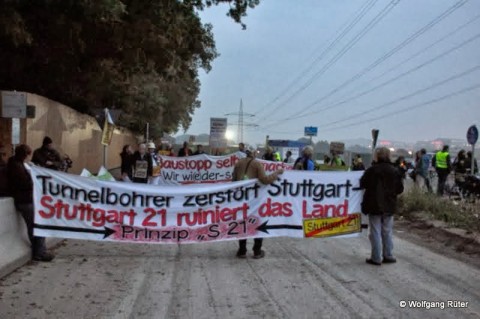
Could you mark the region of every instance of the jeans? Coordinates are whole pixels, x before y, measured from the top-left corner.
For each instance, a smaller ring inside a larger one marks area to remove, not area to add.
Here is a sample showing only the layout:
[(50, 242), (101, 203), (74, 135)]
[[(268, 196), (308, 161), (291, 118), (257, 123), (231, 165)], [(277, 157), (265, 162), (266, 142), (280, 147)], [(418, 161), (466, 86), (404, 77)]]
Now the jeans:
[(393, 251), (393, 241), (392, 237), (393, 233), (393, 215), (369, 215), (369, 237), (371, 244), (371, 259), (376, 262), (382, 262), (382, 258), (393, 258), (392, 249)]
[[(264, 238), (254, 238), (254, 243), (253, 250), (255, 254), (261, 253), (260, 252), (262, 247), (263, 239)], [(239, 240), (239, 252), (243, 254), (247, 252), (247, 240), (245, 239), (241, 240)]]
[(34, 211), (33, 204), (17, 204), (16, 207), (18, 211), (20, 211), (26, 223), (28, 232), (28, 236), (30, 240), (31, 244), (32, 251), (33, 257), (38, 257), (44, 255), (46, 251), (45, 237), (38, 237), (33, 235), (34, 223)]

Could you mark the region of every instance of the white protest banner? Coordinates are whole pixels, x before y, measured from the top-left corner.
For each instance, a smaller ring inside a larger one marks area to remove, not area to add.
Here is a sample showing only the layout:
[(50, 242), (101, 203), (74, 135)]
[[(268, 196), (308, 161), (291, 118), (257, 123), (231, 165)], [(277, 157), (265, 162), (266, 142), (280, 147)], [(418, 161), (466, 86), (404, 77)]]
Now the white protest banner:
[[(232, 180), (232, 175), (234, 167), (238, 160), (245, 157), (245, 153), (237, 152), (223, 156), (214, 156), (203, 154), (186, 157), (172, 157), (160, 155), (161, 177), (161, 183), (166, 184), (190, 184), (211, 183), (228, 182)], [(281, 162), (274, 162), (257, 159), (263, 166), (267, 174), (275, 171), (281, 168), (285, 170), (292, 170), (294, 165)]]
[(302, 238), (355, 235), (361, 231), (360, 204), (363, 192), (357, 188), (362, 172), (313, 172), (296, 171), (286, 172), (276, 181), (270, 185), (260, 185), (256, 179), (221, 184), (178, 186), (163, 186), (103, 181), (82, 177), (38, 167), (32, 167), (31, 172), (34, 185), (35, 236), (84, 239), (104, 241), (152, 243), (193, 243), (230, 240), (255, 237), (270, 237), (285, 236)]

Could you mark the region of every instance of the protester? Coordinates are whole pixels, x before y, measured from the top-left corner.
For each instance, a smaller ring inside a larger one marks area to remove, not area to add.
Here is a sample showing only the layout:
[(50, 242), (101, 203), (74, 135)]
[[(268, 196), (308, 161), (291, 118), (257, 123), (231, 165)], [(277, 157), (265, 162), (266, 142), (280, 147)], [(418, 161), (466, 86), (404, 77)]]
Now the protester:
[(8, 195), (8, 185), (6, 168), (7, 164), (7, 153), (6, 149), (4, 145), (0, 143), (0, 197), (3, 197)]
[(315, 168), (315, 164), (313, 160), (312, 161), (313, 153), (313, 148), (310, 146), (306, 146), (302, 149), (301, 156), (295, 161), (294, 165), (294, 169), (297, 170), (304, 170), (313, 171)]
[(280, 154), (278, 150), (275, 150), (273, 154), (275, 161), (280, 162), (282, 162), (282, 159)]
[(190, 150), (189, 145), (187, 141), (186, 140), (183, 144), (183, 147), (179, 150), (178, 155), (178, 157), (184, 157), (193, 155), (193, 153), (191, 149)]
[(462, 149), (458, 153), (452, 165), (453, 171), (454, 171), (455, 181), (456, 184), (459, 185), (463, 184), (465, 181), (465, 175), (467, 174), (467, 170), (470, 170), (470, 168), (471, 167), (467, 166), (467, 158), (466, 151)]
[(133, 151), (131, 146), (127, 144), (123, 148), (121, 154), (120, 152), (121, 162), (121, 177), (122, 181), (127, 182), (132, 182), (133, 174)]
[(142, 143), (139, 146), (138, 151), (134, 153), (132, 161), (133, 167), (133, 183), (148, 183), (148, 179), (152, 174), (152, 159), (150, 155), (146, 151), (146, 145)]
[(268, 145), (263, 156), (262, 157), (263, 160), (272, 161), (276, 161), (276, 160), (275, 156), (273, 152), (273, 148), (269, 146)]
[(34, 229), (33, 185), (33, 184), (30, 174), (25, 167), (25, 163), (31, 154), (31, 149), (28, 145), (22, 144), (15, 147), (15, 155), (8, 159), (7, 170), (7, 177), (10, 195), (14, 198), (15, 207), (22, 215), (26, 223), (32, 251), (32, 258), (37, 261), (43, 261), (48, 262), (50, 261), (55, 257), (47, 251), (44, 237), (38, 237), (33, 235)]
[(362, 156), (361, 158), (360, 154), (357, 154), (353, 162), (352, 169), (354, 171), (361, 171), (365, 170), (365, 167), (363, 163)]
[[(255, 159), (256, 155), (256, 150), (250, 146), (246, 148), (246, 157), (239, 160), (234, 167), (232, 181), (238, 181), (257, 178), (262, 184), (269, 184), (275, 181), (279, 175), (283, 173), (283, 169), (280, 169), (269, 175), (266, 175), (262, 164)], [(257, 259), (265, 257), (265, 253), (262, 249), (263, 238), (255, 238), (254, 241), (253, 251), (254, 253), (253, 258)], [(239, 258), (246, 258), (247, 248), (247, 240), (245, 239), (239, 241), (239, 248), (236, 255)]]
[(6, 147), (2, 144), (0, 142), (0, 168), (2, 168), (6, 166), (7, 164), (7, 152)]
[(331, 159), (328, 155), (324, 155), (324, 164), (328, 165), (329, 163), (330, 165)]
[(148, 153), (150, 157), (152, 165), (152, 169), (151, 176), (149, 176), (149, 178), (148, 183), (154, 185), (158, 185), (160, 181), (160, 175), (161, 169), (160, 164), (160, 160), (157, 153), (155, 143), (151, 142), (147, 145), (148, 149)]
[(42, 146), (34, 151), (32, 159), (32, 162), (37, 165), (43, 167), (55, 170), (59, 170), (62, 165), (62, 160), (60, 154), (55, 150), (53, 146), (53, 142), (51, 138), (47, 136), (45, 136), (42, 143)]
[(245, 153), (245, 144), (241, 142), (242, 143), (239, 143), (238, 147), (238, 151), (244, 153)]
[[(467, 152), (466, 162), (465, 164), (469, 172), (470, 171), (471, 171), (472, 156), (472, 152), (470, 151)], [(478, 172), (478, 164), (476, 159), (473, 159), (474, 163), (474, 169), (473, 174), (477, 174)]]
[(423, 147), (418, 153), (417, 151), (415, 168), (414, 173), (415, 171), (415, 184), (420, 190), (424, 190), (426, 188), (431, 193), (431, 186), (430, 182), (429, 173), (430, 159), (426, 153), (426, 151)]
[(205, 154), (205, 151), (203, 149), (203, 145), (199, 144), (198, 143), (196, 151), (192, 154), (195, 155)]
[(393, 216), (396, 212), (396, 208), (397, 196), (403, 192), (403, 186), (402, 179), (398, 170), (392, 164), (390, 158), (390, 151), (386, 148), (380, 148), (375, 151), (375, 156), (373, 165), (367, 169), (360, 180), (360, 187), (365, 190), (361, 206), (363, 214), (369, 214), (369, 237), (371, 244), (371, 257), (365, 260), (368, 264), (379, 265), (383, 263), (393, 263), (397, 261), (393, 254), (393, 241), (392, 237), (393, 227)]
[(160, 149), (158, 153), (158, 154), (162, 156), (175, 156), (174, 151), (173, 153), (173, 148), (168, 144), (162, 144), (160, 145)]
[(404, 156), (399, 156), (396, 160), (394, 164), (394, 165), (399, 171), (402, 177), (402, 178), (406, 178), (406, 174), (408, 170), (408, 166), (405, 160)]
[(435, 167), (438, 177), (437, 195), (442, 196), (444, 193), (445, 186), (447, 178), (451, 171), (451, 164), (449, 152), (449, 146), (445, 145), (442, 150), (436, 153), (432, 160), (432, 165)]
[(283, 161), (284, 163), (293, 164), (295, 163), (295, 161), (292, 156), (292, 152), (291, 151), (287, 151), (286, 154), (286, 156), (284, 160)]
[(332, 152), (332, 156), (333, 156), (331, 160), (330, 165), (333, 166), (339, 167), (344, 166), (346, 165), (344, 161), (342, 159), (338, 153), (334, 152)]

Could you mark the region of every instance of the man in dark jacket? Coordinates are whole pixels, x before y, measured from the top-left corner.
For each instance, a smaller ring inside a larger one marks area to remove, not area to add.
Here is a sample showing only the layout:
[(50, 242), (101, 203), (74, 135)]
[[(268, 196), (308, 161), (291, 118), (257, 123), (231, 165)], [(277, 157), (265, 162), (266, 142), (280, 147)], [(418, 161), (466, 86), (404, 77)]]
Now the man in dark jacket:
[(52, 139), (47, 136), (43, 138), (42, 146), (34, 151), (32, 159), (33, 163), (39, 166), (51, 169), (57, 170), (61, 167), (62, 161), (60, 154), (54, 149)]
[(393, 227), (393, 216), (396, 212), (397, 200), (397, 196), (403, 192), (402, 178), (399, 170), (394, 167), (390, 160), (390, 151), (386, 148), (378, 148), (375, 153), (375, 161), (373, 165), (365, 171), (360, 181), (360, 187), (365, 189), (362, 205), (362, 212), (369, 215), (369, 237), (371, 244), (371, 257), (366, 260), (368, 264), (381, 265), (381, 263), (394, 263), (396, 260), (392, 253), (393, 247), (393, 241), (392, 237)]
[(135, 152), (132, 158), (133, 172), (133, 183), (148, 183), (148, 179), (152, 174), (153, 167), (151, 155), (147, 153), (146, 144), (140, 144), (137, 152)]
[(22, 144), (15, 147), (15, 154), (9, 160), (7, 166), (7, 176), (10, 194), (14, 199), (14, 202), (17, 210), (20, 211), (27, 225), (28, 235), (31, 242), (33, 259), (39, 261), (50, 261), (55, 257), (46, 251), (45, 238), (39, 237), (33, 235), (34, 221), (33, 194), (33, 183), (30, 174), (25, 167), (24, 163), (31, 153), (31, 149), (28, 145)]

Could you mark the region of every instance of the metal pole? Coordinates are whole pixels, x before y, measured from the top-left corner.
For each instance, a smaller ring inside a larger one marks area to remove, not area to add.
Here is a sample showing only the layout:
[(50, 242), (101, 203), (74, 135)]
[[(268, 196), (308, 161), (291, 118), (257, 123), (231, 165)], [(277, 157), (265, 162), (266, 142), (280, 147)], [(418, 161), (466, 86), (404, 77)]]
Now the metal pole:
[(475, 144), (472, 144), (472, 151), (471, 166), (471, 174), (474, 175), (474, 171), (475, 157), (475, 153), (474, 155), (475, 149)]
[(107, 145), (103, 145), (103, 165), (106, 169), (107, 155)]

